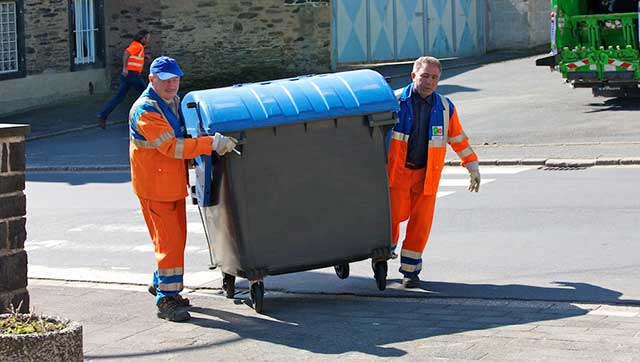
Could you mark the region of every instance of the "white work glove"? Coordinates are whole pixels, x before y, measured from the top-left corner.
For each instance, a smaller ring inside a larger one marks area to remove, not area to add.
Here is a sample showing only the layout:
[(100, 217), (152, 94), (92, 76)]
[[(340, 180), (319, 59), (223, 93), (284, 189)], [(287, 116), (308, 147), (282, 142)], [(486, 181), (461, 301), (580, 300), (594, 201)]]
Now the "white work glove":
[(471, 192), (478, 192), (480, 186), (481, 178), (479, 170), (479, 165), (478, 161), (474, 161), (474, 162), (467, 163), (465, 166), (467, 169), (469, 173), (470, 179), (470, 183), (468, 189)]
[(238, 142), (235, 138), (226, 136), (216, 132), (212, 138), (211, 136), (212, 142), (212, 149), (216, 151), (221, 156), (231, 151), (235, 147)]

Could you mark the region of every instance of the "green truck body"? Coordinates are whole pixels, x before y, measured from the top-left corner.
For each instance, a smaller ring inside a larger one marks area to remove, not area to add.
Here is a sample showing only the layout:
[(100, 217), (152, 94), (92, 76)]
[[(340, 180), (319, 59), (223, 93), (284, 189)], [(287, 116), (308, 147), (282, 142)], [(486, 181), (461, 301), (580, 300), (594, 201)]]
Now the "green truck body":
[(640, 0), (551, 0), (551, 51), (549, 55), (536, 61), (536, 65), (547, 66), (560, 71), (564, 79), (577, 88), (592, 88), (594, 95), (611, 97), (640, 96), (640, 30), (639, 26)]

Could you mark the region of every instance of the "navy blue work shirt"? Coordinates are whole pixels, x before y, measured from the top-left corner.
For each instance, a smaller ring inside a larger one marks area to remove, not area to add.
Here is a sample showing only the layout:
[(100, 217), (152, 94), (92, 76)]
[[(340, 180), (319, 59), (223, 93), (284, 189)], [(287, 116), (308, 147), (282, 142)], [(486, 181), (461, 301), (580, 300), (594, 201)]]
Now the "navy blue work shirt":
[(433, 106), (433, 93), (423, 99), (419, 93), (413, 89), (411, 99), (413, 110), (413, 120), (408, 144), (406, 166), (413, 169), (417, 169), (425, 167), (427, 163), (427, 153), (428, 149), (430, 116)]

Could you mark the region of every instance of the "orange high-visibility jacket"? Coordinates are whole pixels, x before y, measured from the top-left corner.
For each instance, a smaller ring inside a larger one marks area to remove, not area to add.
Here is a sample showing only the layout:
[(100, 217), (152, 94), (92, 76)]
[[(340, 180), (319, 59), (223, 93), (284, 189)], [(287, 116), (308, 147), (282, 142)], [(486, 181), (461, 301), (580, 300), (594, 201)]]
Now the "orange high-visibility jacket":
[(174, 107), (170, 106), (158, 96), (150, 85), (132, 106), (129, 117), (130, 133), (130, 154), (132, 185), (135, 193), (140, 198), (159, 201), (175, 201), (187, 196), (187, 175), (185, 159), (190, 159), (200, 155), (210, 155), (212, 151), (212, 144), (211, 137), (185, 138), (186, 132), (179, 107), (180, 103), (179, 96), (174, 99)]
[[(426, 173), (423, 191), (424, 195), (436, 195), (445, 159), (447, 142), (458, 155), (462, 161), (462, 166), (479, 159), (469, 144), (469, 140), (462, 128), (454, 105), (448, 98), (434, 91), (434, 104), (431, 112), (429, 126), (429, 134)], [(409, 180), (412, 179), (407, 175), (410, 170), (405, 167), (408, 143), (413, 120), (413, 108), (411, 100), (411, 96), (413, 89), (413, 83), (404, 88), (400, 97), (399, 123), (395, 125), (390, 135), (387, 170), (390, 187), (407, 188), (411, 187)]]
[(130, 54), (127, 65), (127, 69), (131, 71), (135, 71), (141, 73), (143, 69), (144, 63), (144, 45), (139, 42), (134, 40), (130, 44), (126, 50)]

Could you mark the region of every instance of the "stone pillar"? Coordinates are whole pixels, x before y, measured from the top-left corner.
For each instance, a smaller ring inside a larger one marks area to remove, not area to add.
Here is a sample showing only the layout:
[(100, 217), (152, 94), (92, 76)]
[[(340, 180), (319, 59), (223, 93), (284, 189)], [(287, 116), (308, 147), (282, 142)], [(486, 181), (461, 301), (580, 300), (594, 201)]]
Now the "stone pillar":
[(24, 243), (26, 239), (26, 198), (24, 193), (25, 185), (25, 137), (31, 129), (28, 125), (6, 124), (0, 124), (0, 314), (4, 313), (12, 305), (17, 306), (22, 303), (20, 311), (25, 313), (29, 311), (29, 295), (27, 289), (27, 255), (24, 249)]

